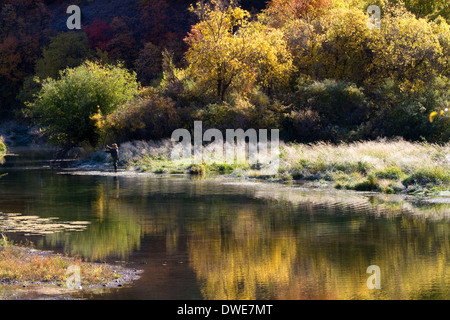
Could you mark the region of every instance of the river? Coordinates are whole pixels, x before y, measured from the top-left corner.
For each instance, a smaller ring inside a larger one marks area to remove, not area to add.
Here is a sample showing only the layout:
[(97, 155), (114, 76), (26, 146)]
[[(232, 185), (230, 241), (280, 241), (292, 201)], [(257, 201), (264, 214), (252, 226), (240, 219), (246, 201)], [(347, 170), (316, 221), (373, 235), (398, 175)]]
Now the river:
[[(36, 248), (80, 256), (89, 261), (106, 262), (142, 270), (140, 279), (125, 287), (107, 289), (94, 293), (79, 292), (78, 297), (93, 299), (253, 299), (259, 300), (324, 299), (450, 299), (450, 204), (407, 199), (403, 196), (304, 188), (300, 185), (287, 185), (221, 178), (211, 179), (195, 179), (190, 177), (146, 174), (72, 171), (60, 171), (42, 167), (39, 159), (20, 156), (6, 157), (6, 162), (0, 169), (0, 174), (7, 172), (0, 180), (0, 227), (15, 241), (32, 241)], [(368, 288), (368, 266), (377, 266), (379, 288)]]

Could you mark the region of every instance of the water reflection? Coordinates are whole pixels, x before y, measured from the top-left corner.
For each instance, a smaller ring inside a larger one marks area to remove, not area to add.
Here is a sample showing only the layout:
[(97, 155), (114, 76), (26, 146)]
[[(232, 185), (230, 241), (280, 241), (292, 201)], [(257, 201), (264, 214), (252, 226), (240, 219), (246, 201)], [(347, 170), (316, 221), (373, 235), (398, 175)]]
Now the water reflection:
[(201, 287), (202, 296), (206, 299), (270, 299), (278, 287), (288, 285), (292, 277), (297, 257), (298, 247), (294, 231), (285, 224), (280, 225), (273, 217), (261, 215), (260, 209), (254, 208), (233, 210), (232, 215), (228, 209), (224, 208), (202, 224), (191, 226), (192, 235), (189, 240), (189, 256)]
[[(23, 173), (18, 170), (0, 180), (0, 209), (4, 212), (19, 212), (44, 218), (56, 216), (65, 221), (90, 221), (84, 232), (66, 232), (48, 235), (38, 240), (38, 246), (63, 247), (65, 251), (94, 261), (113, 260), (139, 261), (145, 270), (141, 281), (127, 291), (128, 297), (141, 298), (155, 297), (155, 291), (164, 288), (186, 288), (166, 297), (210, 299), (393, 299), (450, 298), (450, 246), (449, 204), (430, 204), (407, 201), (400, 197), (337, 191), (329, 192), (266, 184), (240, 184), (224, 181), (191, 180), (183, 178), (147, 177), (140, 178), (133, 175), (106, 176), (60, 175), (40, 171)], [(381, 268), (381, 290), (368, 290), (366, 268), (373, 263)], [(185, 264), (172, 267), (166, 262), (171, 256), (177, 264), (187, 260)], [(177, 278), (173, 280), (173, 270), (177, 272)]]
[[(193, 235), (189, 241), (189, 250), (192, 263), (202, 287), (203, 297), (210, 299), (258, 299), (265, 298), (288, 299), (365, 299), (373, 298), (404, 299), (432, 297), (444, 299), (449, 298), (449, 224), (412, 220), (406, 217), (397, 218), (389, 222), (378, 220), (372, 217), (354, 216), (337, 220), (331, 217), (315, 217), (317, 223), (309, 224), (306, 217), (292, 217), (293, 226), (283, 223), (279, 224), (277, 217), (265, 218), (238, 212), (236, 217), (229, 219), (225, 230), (211, 227), (224, 224), (211, 221), (208, 233), (200, 232), (201, 236)], [(366, 286), (367, 275), (364, 270), (371, 264), (379, 265), (382, 273), (382, 291), (369, 291)], [(240, 228), (243, 222), (241, 216), (245, 221), (245, 232)]]

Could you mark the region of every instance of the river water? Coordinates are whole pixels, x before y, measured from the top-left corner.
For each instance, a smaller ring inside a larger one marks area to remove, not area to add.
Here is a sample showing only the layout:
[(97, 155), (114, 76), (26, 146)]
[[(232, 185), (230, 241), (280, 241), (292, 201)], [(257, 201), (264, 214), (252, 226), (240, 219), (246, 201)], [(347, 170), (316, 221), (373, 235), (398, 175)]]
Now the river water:
[[(34, 243), (36, 248), (80, 256), (86, 260), (113, 263), (142, 271), (140, 279), (125, 287), (108, 289), (95, 293), (79, 293), (80, 297), (91, 299), (321, 299), (450, 299), (450, 204), (420, 201), (397, 196), (329, 190), (307, 189), (297, 185), (285, 185), (232, 180), (223, 178), (204, 180), (180, 176), (151, 175), (127, 173), (59, 171), (42, 168), (36, 159), (20, 161), (20, 157), (8, 157), (0, 171), (9, 173), (0, 179), (0, 228), (16, 241), (28, 240)], [(372, 273), (367, 273), (368, 266), (377, 266), (379, 289), (369, 289), (367, 282)]]

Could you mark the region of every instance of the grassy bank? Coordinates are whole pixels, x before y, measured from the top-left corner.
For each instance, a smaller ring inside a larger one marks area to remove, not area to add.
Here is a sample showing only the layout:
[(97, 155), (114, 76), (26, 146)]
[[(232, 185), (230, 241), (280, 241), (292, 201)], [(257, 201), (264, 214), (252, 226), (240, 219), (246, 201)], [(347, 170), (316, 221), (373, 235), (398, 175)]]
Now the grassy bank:
[(338, 188), (362, 191), (378, 191), (388, 193), (430, 193), (446, 191), (450, 190), (450, 144), (441, 145), (425, 143), (414, 143), (401, 140), (393, 141), (372, 141), (338, 144), (318, 143), (309, 145), (301, 144), (283, 144), (280, 148), (280, 164), (277, 174), (269, 176), (265, 175), (261, 169), (255, 166), (245, 165), (206, 164), (192, 165), (190, 159), (183, 159), (175, 161), (169, 161), (168, 152), (143, 156), (130, 162), (128, 166), (142, 172), (166, 173), (170, 174), (179, 173), (197, 174), (203, 176), (220, 174), (241, 177), (285, 181), (304, 180)]
[(6, 147), (1, 136), (0, 137), (0, 156), (6, 153)]
[(1, 135), (0, 138), (0, 157), (5, 154), (7, 150), (6, 147), (5, 142), (4, 144), (4, 139)]
[(20, 285), (24, 286), (39, 285), (52, 285), (56, 287), (67, 288), (67, 280), (75, 274), (68, 268), (71, 266), (79, 267), (81, 284), (83, 288), (99, 286), (109, 286), (113, 283), (118, 283), (124, 279), (124, 274), (122, 269), (105, 264), (83, 262), (80, 258), (69, 257), (58, 254), (31, 249), (30, 246), (23, 246), (15, 245), (8, 241), (3, 234), (0, 237), (0, 285)]
[[(4, 163), (4, 155), (6, 154), (7, 150), (6, 145), (4, 143), (4, 139), (1, 135), (0, 137), (0, 165)], [(0, 178), (5, 175), (6, 174), (0, 174)]]

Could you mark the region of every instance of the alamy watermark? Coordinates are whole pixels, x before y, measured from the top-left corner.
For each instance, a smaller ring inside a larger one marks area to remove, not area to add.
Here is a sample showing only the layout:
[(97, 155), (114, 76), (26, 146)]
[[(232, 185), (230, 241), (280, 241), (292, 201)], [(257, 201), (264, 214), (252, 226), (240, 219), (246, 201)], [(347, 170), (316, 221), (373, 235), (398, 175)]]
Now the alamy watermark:
[(66, 24), (67, 28), (70, 30), (77, 29), (81, 29), (81, 10), (79, 6), (75, 5), (71, 5), (67, 8), (66, 12), (67, 14), (71, 14), (71, 16), (67, 19)]
[(76, 265), (70, 265), (65, 274), (70, 276), (67, 279), (66, 284), (67, 288), (72, 289), (81, 289), (81, 273), (80, 266)]
[(367, 288), (370, 289), (381, 289), (381, 274), (380, 267), (376, 265), (371, 265), (367, 268), (366, 272), (371, 274), (372, 275), (368, 277), (367, 282)]
[[(219, 164), (241, 164), (254, 165), (267, 174), (277, 174), (279, 167), (279, 129), (270, 129), (270, 141), (268, 135), (268, 129), (249, 129), (245, 131), (242, 129), (225, 129), (225, 138), (220, 130), (212, 128), (206, 130), (203, 134), (202, 121), (194, 121), (194, 142), (192, 145), (192, 137), (190, 132), (186, 129), (176, 129), (172, 134), (171, 140), (176, 143), (171, 153), (171, 160), (178, 160), (182, 159), (190, 161), (194, 164), (200, 164), (205, 163), (210, 164), (214, 163)], [(209, 143), (204, 147), (204, 142)]]
[(381, 13), (380, 7), (379, 7), (376, 5), (371, 5), (367, 8), (367, 12), (369, 16), (369, 17), (367, 21), (367, 27), (370, 29), (380, 29)]

